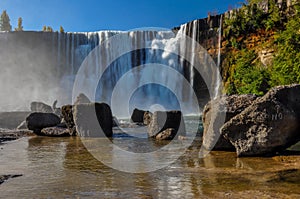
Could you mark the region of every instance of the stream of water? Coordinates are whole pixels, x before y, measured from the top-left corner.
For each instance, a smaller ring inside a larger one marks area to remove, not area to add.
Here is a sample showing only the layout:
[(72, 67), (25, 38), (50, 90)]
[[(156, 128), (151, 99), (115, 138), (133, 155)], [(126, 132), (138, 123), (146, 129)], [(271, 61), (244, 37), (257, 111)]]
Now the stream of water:
[[(65, 138), (31, 137), (9, 142), (0, 146), (0, 174), (22, 174), (23, 176), (11, 179), (0, 185), (0, 198), (251, 198), (255, 195), (259, 198), (300, 198), (300, 174), (299, 155), (295, 155), (258, 158), (236, 158), (236, 154), (232, 152), (211, 152), (206, 158), (199, 159), (200, 139), (196, 139), (183, 156), (167, 167), (153, 172), (136, 174), (121, 172), (106, 166), (92, 156), (78, 137)], [(127, 137), (120, 134), (115, 129), (116, 135), (112, 141), (127, 150), (141, 151), (159, 149), (163, 143), (157, 143), (148, 139)], [(183, 142), (179, 140), (174, 144), (174, 149)], [(171, 158), (178, 152), (175, 151), (165, 158)]]

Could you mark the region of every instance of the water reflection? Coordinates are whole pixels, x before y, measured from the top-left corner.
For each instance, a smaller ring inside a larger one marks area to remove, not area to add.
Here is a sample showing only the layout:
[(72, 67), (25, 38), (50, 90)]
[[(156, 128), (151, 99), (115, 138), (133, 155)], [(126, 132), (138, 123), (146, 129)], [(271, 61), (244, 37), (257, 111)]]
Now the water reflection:
[[(57, 138), (36, 137), (28, 139), (24, 139), (4, 145), (1, 151), (0, 170), (4, 174), (24, 174), (22, 177), (8, 181), (0, 186), (1, 197), (6, 198), (12, 197), (17, 198), (98, 198), (210, 198), (230, 196), (232, 198), (251, 198), (253, 193), (267, 197), (292, 197), (300, 195), (299, 156), (264, 158), (236, 158), (235, 153), (223, 152), (213, 152), (203, 159), (198, 159), (199, 143), (190, 147), (185, 155), (181, 157), (174, 163), (166, 168), (154, 172), (135, 174), (121, 172), (108, 167), (93, 157), (78, 138)], [(123, 146), (128, 145), (129, 141), (118, 140)], [(142, 147), (138, 143), (135, 143), (131, 146)], [(126, 167), (131, 165), (122, 165)]]

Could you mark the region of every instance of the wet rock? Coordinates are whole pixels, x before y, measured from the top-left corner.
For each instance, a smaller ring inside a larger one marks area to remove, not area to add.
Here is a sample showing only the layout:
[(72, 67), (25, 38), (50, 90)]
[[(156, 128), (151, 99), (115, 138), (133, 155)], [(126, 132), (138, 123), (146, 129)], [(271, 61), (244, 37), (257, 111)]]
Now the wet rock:
[(87, 96), (85, 94), (81, 93), (77, 96), (75, 103), (74, 102), (75, 105), (87, 103), (91, 103), (91, 102)]
[[(148, 137), (151, 138), (156, 138), (158, 134), (159, 134), (168, 129), (173, 129), (172, 133), (171, 131), (172, 136), (172, 138), (174, 134), (177, 135), (173, 137), (175, 137), (180, 136), (178, 135), (184, 136), (186, 135), (185, 126), (183, 118), (181, 111), (168, 111), (166, 112), (162, 111), (158, 111), (154, 113), (148, 126)], [(166, 135), (169, 133), (165, 133)]]
[(67, 128), (57, 127), (48, 127), (50, 128), (46, 128), (42, 129), (40, 135), (44, 136), (55, 137), (65, 137), (72, 136), (72, 132)]
[(33, 130), (35, 134), (40, 134), (41, 130), (45, 128), (52, 127), (56, 126), (56, 125), (60, 124), (61, 120), (58, 116), (53, 113), (37, 113), (37, 112), (29, 115), (26, 119), (26, 123), (29, 130)]
[(31, 112), (1, 112), (0, 115), (0, 128), (15, 129), (22, 123)]
[(0, 129), (0, 143), (5, 141), (9, 141), (18, 139), (22, 137), (32, 136), (36, 135), (32, 132), (34, 131), (28, 130), (16, 130), (4, 129)]
[[(232, 118), (240, 113), (253, 103), (257, 99), (257, 95), (232, 95), (230, 96), (223, 96), (214, 100), (212, 100), (204, 107), (203, 114), (203, 145), (206, 149), (211, 150), (221, 150), (234, 151), (235, 149), (233, 145), (227, 140), (222, 136), (221, 137), (220, 129), (224, 124)], [(212, 120), (213, 115), (214, 116), (216, 117)], [(213, 114), (213, 110), (215, 113)]]
[(23, 176), (24, 175), (19, 174), (17, 175), (0, 175), (0, 184), (1, 184), (8, 180), (12, 178), (15, 178)]
[(66, 106), (62, 106), (62, 112), (63, 120), (67, 127), (70, 131), (73, 134), (71, 135), (75, 135), (77, 134), (75, 124), (73, 117), (73, 106), (71, 105), (64, 105)]
[(49, 113), (53, 113), (53, 111), (51, 107), (51, 106), (48, 105), (42, 102), (31, 102), (31, 111), (34, 112)]
[(165, 130), (157, 135), (156, 135), (155, 139), (156, 137), (156, 140), (171, 140), (176, 136), (176, 132), (173, 128), (169, 128)]
[(144, 113), (143, 120), (144, 125), (148, 125), (147, 126), (150, 124), (152, 116), (153, 116), (153, 113), (152, 113), (148, 111), (147, 111)]
[(238, 156), (257, 156), (272, 153), (283, 150), (296, 143), (300, 140), (300, 96), (300, 85), (292, 85), (288, 86), (282, 86), (276, 87), (271, 90), (264, 96), (258, 99), (244, 111), (233, 118), (224, 125), (221, 130), (222, 134), (235, 146)]
[(113, 123), (112, 118), (113, 118), (110, 106), (104, 103), (90, 103), (88, 104), (83, 104), (75, 105), (74, 110), (74, 120), (76, 127), (78, 133), (83, 137), (104, 137), (102, 136), (112, 137), (113, 133), (112, 131)]
[(142, 124), (144, 124), (144, 114), (148, 112), (148, 111), (141, 110), (136, 108), (136, 110), (135, 108), (131, 116), (131, 121), (135, 123)]

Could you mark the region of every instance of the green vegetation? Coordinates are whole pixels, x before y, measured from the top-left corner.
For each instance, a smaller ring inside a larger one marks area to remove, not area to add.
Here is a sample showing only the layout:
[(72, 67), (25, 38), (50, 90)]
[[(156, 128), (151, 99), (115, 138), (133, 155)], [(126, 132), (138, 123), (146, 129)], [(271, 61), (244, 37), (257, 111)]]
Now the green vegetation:
[(277, 46), (277, 52), (274, 61), (273, 65), (271, 66), (272, 72), (272, 80), (271, 84), (272, 86), (276, 85), (285, 84), (300, 83), (300, 7), (296, 5), (295, 14), (287, 23), (285, 30), (277, 33), (275, 43)]
[[(224, 62), (223, 63), (225, 92), (228, 94), (243, 94), (250, 93), (262, 95), (274, 86), (296, 83), (300, 83), (300, 8), (297, 4), (293, 8), (293, 12), (288, 12), (276, 6), (275, 1), (269, 1), (269, 8), (266, 13), (255, 4), (262, 0), (254, 0), (249, 2), (249, 5), (245, 5), (230, 18), (226, 19), (223, 35), (227, 42)], [(270, 49), (274, 50), (272, 61), (267, 64), (262, 64), (260, 54), (264, 49)]]
[(4, 10), (1, 15), (0, 20), (0, 30), (3, 31), (11, 31), (12, 27), (10, 23), (10, 19), (6, 11), (7, 10)]

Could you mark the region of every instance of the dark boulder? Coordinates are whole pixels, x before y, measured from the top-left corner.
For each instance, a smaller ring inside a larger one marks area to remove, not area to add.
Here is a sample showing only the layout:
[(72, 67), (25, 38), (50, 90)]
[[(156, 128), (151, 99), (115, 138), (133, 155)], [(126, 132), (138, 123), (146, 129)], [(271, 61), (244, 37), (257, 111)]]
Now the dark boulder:
[(135, 108), (131, 116), (131, 121), (135, 123), (142, 124), (144, 124), (144, 114), (148, 112), (149, 111), (146, 111)]
[(258, 99), (244, 111), (230, 120), (222, 127), (221, 131), (224, 137), (225, 137), (235, 146), (238, 156), (256, 156), (273, 153), (284, 149), (296, 143), (300, 140), (300, 85), (292, 85), (288, 86), (282, 86), (276, 87), (271, 90), (264, 96)]
[(76, 135), (77, 134), (76, 131), (75, 123), (73, 117), (73, 106), (71, 105), (64, 105), (66, 106), (62, 106), (61, 111), (62, 112), (63, 120), (67, 127), (70, 131), (72, 135)]
[(52, 107), (42, 102), (31, 102), (31, 111), (34, 112), (49, 113), (53, 113), (53, 111)]
[(208, 150), (221, 150), (234, 151), (235, 149), (233, 145), (221, 135), (220, 128), (228, 121), (232, 118), (240, 113), (249, 106), (257, 99), (257, 95), (232, 95), (230, 96), (223, 96), (216, 99), (212, 100), (204, 107), (202, 121), (203, 119), (203, 146)]
[(154, 113), (148, 126), (148, 137), (151, 138), (156, 138), (159, 134), (168, 129), (173, 129), (171, 135), (172, 133), (172, 137), (178, 137), (179, 135), (184, 136), (186, 135), (185, 126), (183, 118), (181, 111), (168, 111), (166, 112), (162, 111), (158, 111)]
[(75, 105), (74, 110), (74, 120), (78, 134), (83, 137), (102, 137), (106, 136), (111, 138), (113, 134), (112, 129), (113, 125), (111, 108), (107, 104), (103, 103), (90, 103), (88, 104), (81, 104)]
[(42, 129), (40, 135), (44, 136), (55, 137), (65, 137), (72, 136), (72, 135), (71, 131), (67, 128), (55, 127), (48, 127), (50, 128), (46, 128)]
[(43, 128), (52, 127), (56, 126), (56, 125), (60, 124), (61, 120), (58, 116), (53, 113), (40, 113), (36, 112), (29, 115), (26, 119), (27, 126), (29, 130), (33, 130), (35, 134), (40, 134), (40, 133)]

